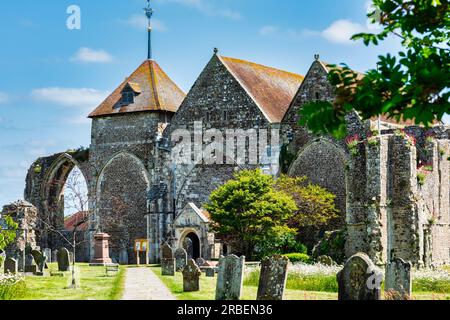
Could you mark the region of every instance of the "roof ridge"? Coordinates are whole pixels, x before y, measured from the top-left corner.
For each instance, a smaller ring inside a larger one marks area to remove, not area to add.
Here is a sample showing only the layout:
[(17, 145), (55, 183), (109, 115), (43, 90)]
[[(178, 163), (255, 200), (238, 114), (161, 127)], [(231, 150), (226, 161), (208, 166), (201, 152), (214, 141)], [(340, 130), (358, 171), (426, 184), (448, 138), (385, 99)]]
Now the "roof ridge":
[(238, 58), (223, 56), (219, 56), (220, 58), (229, 59), (230, 59), (243, 62), (270, 69), (286, 73), (294, 75), (301, 77), (305, 77), (297, 73), (285, 70), (279, 68), (266, 65), (259, 63), (254, 62), (247, 60)]
[[(157, 63), (153, 60), (149, 60), (150, 78), (152, 85), (153, 92), (155, 99), (156, 104), (158, 108), (161, 108), (161, 104), (159, 100), (159, 96), (157, 90), (157, 83), (156, 76), (154, 68), (154, 63)], [(166, 111), (165, 109), (164, 111)]]

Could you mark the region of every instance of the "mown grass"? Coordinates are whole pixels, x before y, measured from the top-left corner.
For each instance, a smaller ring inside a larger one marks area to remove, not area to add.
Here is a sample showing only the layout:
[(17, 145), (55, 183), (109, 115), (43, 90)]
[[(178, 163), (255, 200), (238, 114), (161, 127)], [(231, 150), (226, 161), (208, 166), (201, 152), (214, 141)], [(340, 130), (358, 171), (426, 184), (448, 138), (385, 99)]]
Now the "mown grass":
[[(45, 277), (27, 276), (25, 280), (27, 287), (27, 291), (25, 295), (21, 300), (111, 300), (120, 299), (123, 290), (125, 275), (125, 269), (120, 266), (118, 275), (107, 277), (104, 267), (91, 267), (87, 264), (77, 264), (77, 278), (79, 282), (79, 286), (75, 289), (69, 288), (71, 281), (71, 272), (64, 272), (64, 277)], [(49, 264), (50, 269), (56, 270), (57, 268), (55, 264)]]

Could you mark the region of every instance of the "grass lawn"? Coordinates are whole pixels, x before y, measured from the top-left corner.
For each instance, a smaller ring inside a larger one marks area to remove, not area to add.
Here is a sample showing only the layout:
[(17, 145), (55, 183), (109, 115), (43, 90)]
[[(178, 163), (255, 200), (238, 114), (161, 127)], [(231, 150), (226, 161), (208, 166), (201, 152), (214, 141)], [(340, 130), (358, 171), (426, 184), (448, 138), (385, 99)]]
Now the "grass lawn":
[[(122, 294), (125, 276), (125, 268), (120, 267), (119, 272), (116, 276), (106, 277), (105, 271), (105, 267), (91, 267), (87, 264), (77, 264), (77, 277), (79, 280), (79, 288), (75, 289), (67, 289), (71, 282), (71, 272), (65, 272), (63, 277), (46, 277), (26, 276), (27, 293), (22, 300), (115, 300), (120, 299)], [(49, 266), (50, 270), (57, 270), (56, 264), (50, 263)]]
[[(330, 280), (326, 276), (321, 282), (315, 278), (311, 281), (310, 279), (293, 279), (291, 276), (288, 280), (288, 289), (285, 290), (285, 300), (337, 300), (338, 296), (336, 292), (330, 292)], [(181, 273), (176, 273), (175, 277), (162, 277), (160, 267), (152, 266), (151, 269), (163, 282), (176, 297), (178, 300), (214, 300), (217, 278), (208, 278), (202, 274), (200, 281), (200, 292), (183, 293), (183, 279)], [(450, 300), (450, 292), (435, 293), (431, 292), (414, 292), (412, 300)], [(242, 297), (243, 300), (255, 300), (257, 293), (257, 285), (255, 285), (255, 279), (245, 279), (244, 282)], [(324, 291), (295, 290), (291, 288), (300, 287), (318, 287), (318, 282), (323, 285)], [(337, 291), (337, 283), (336, 290)]]

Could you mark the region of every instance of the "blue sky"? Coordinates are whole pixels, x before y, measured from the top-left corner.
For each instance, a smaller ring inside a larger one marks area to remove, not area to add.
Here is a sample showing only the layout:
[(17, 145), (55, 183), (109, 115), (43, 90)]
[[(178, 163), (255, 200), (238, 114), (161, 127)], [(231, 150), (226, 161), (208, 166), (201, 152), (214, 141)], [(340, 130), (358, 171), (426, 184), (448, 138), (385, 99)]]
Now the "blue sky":
[[(83, 146), (90, 146), (90, 123), (86, 116), (110, 92), (146, 58), (146, 30), (143, 12), (145, 0), (57, 0), (2, 1), (0, 17), (0, 71), (0, 205), (22, 198), (26, 172), (35, 158)], [(213, 54), (213, 48), (218, 47), (223, 55), (240, 58), (299, 73), (305, 74), (312, 62), (314, 54), (319, 53), (323, 60), (335, 63), (346, 62), (356, 70), (364, 71), (373, 66), (379, 53), (399, 50), (396, 41), (390, 40), (377, 49), (348, 41), (350, 34), (368, 29), (366, 18), (367, 0), (179, 0), (154, 0), (154, 58), (177, 84), (187, 92)], [(66, 28), (67, 9), (71, 4), (81, 7), (81, 30), (70, 30)]]

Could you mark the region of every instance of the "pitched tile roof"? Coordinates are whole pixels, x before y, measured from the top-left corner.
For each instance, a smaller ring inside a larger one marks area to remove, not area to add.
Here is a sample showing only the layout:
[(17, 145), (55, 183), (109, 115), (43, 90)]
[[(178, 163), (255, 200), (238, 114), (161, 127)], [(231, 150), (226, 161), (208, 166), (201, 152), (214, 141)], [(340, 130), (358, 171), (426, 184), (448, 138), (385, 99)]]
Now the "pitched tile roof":
[(272, 123), (280, 123), (288, 109), (298, 90), (304, 78), (303, 76), (296, 74), (238, 59), (220, 56), (218, 56), (222, 62), (255, 102), (269, 121)]
[(76, 225), (78, 225), (77, 230), (78, 231), (84, 231), (88, 230), (88, 220), (87, 222), (89, 212), (81, 212), (83, 211), (76, 213), (69, 217), (65, 219), (64, 224), (64, 229), (69, 231), (73, 231)]
[[(154, 60), (146, 60), (104, 101), (88, 116), (91, 118), (119, 114), (135, 112), (152, 111), (163, 111), (176, 112), (184, 99), (186, 95), (166, 74)], [(121, 105), (122, 91), (127, 85), (131, 87), (136, 94), (134, 103), (127, 105)]]

